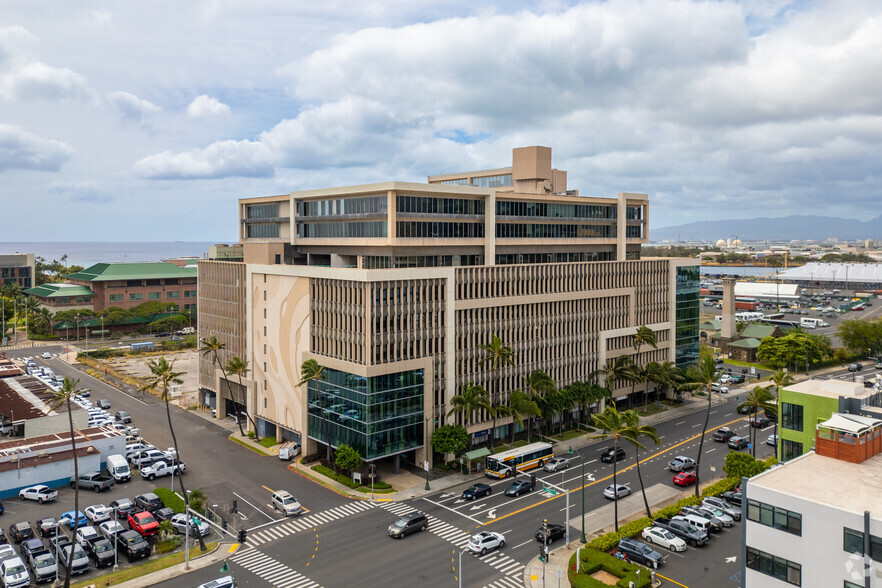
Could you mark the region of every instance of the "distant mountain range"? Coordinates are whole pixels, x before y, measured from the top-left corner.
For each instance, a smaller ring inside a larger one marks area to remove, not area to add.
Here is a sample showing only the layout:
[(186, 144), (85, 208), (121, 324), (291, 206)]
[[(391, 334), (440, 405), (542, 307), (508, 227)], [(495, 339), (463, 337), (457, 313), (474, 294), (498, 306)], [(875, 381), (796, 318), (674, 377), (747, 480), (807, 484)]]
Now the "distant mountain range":
[(864, 239), (882, 240), (882, 215), (870, 220), (862, 221), (851, 219), (804, 215), (793, 215), (784, 217), (720, 220), (697, 222), (682, 225), (650, 229), (649, 234), (650, 241), (657, 242), (672, 240), (676, 242), (679, 234), (680, 241), (707, 241), (714, 242), (720, 239), (737, 238), (743, 241), (822, 240), (833, 238), (845, 241)]

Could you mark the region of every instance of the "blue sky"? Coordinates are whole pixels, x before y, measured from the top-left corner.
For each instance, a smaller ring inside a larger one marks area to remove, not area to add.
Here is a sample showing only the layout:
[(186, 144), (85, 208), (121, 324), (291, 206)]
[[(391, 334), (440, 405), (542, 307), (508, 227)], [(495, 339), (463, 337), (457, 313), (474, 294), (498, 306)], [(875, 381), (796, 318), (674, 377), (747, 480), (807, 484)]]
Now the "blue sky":
[(5, 241), (188, 240), (227, 241), (236, 239), (236, 198), (385, 180), (422, 181), (430, 174), (509, 165), (512, 147), (537, 144), (552, 146), (555, 166), (569, 172), (569, 186), (589, 196), (611, 196), (623, 190), (650, 194), (652, 228), (706, 219), (815, 214), (862, 218), (879, 214), (882, 120), (882, 6), (878, 1), (792, 2), (786, 0), (714, 1), (501, 2), (388, 0), (382, 2), (251, 0), (121, 2), (5, 0), (0, 7), (0, 190), (8, 217), (26, 220), (5, 225)]

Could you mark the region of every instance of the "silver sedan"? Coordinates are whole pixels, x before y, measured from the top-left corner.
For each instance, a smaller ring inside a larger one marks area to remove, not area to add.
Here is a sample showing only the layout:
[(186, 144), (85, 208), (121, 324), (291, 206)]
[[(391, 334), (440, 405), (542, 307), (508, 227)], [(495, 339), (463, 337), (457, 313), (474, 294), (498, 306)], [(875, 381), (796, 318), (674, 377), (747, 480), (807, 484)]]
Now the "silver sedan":
[[(210, 530), (209, 524), (195, 517), (189, 517), (191, 532), (198, 529), (200, 536), (206, 536)], [(182, 513), (174, 515), (170, 520), (171, 524), (178, 532), (182, 534), (186, 532), (187, 522), (188, 517)]]

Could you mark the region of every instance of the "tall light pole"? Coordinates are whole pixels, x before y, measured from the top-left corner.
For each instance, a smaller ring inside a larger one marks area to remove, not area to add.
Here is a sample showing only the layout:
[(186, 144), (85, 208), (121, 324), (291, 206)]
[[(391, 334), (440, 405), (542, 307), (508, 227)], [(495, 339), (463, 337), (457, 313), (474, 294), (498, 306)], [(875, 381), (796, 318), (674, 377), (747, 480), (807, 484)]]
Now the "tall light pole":
[(424, 431), (425, 445), (425, 463), (426, 479), (425, 490), (428, 491), (430, 490), (429, 479), (429, 454), (428, 431), (428, 419), (426, 416), (425, 421)]
[(459, 571), (458, 580), (458, 588), (462, 588), (462, 555), (467, 548), (463, 548), (459, 553), (458, 560), (458, 567)]
[(587, 541), (585, 530), (585, 469), (584, 471), (585, 462), (584, 455), (581, 460), (581, 480), (582, 484), (581, 493), (581, 533), (580, 542), (586, 545)]
[(118, 518), (118, 507), (114, 506), (113, 508), (114, 516), (114, 520), (116, 524), (114, 527), (114, 563), (113, 570), (116, 571), (118, 570), (118, 544), (117, 537), (120, 526)]

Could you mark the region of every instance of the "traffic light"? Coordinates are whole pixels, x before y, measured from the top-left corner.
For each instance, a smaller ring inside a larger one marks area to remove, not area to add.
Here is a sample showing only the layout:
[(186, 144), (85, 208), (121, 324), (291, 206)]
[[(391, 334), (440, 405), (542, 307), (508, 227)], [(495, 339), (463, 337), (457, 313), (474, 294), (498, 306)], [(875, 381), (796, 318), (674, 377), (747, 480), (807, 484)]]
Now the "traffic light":
[(238, 540), (240, 544), (245, 544), (247, 540), (247, 533), (246, 529), (240, 529), (238, 532)]
[(233, 513), (237, 513), (238, 511), (237, 504), (237, 500), (234, 499), (233, 501), (232, 510)]
[(544, 544), (540, 544), (539, 549), (539, 561), (541, 562), (545, 562), (545, 546)]
[(372, 463), (368, 465), (368, 472), (370, 476), (374, 476), (376, 473), (376, 465)]

